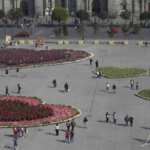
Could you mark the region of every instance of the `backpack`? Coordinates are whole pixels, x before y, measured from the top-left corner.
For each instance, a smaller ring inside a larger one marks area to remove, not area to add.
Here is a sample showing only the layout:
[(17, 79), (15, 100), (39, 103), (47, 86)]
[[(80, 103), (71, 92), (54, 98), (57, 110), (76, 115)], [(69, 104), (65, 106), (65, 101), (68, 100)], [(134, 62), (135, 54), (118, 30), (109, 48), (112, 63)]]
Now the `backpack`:
[(70, 126), (70, 122), (68, 122), (67, 121), (66, 126)]

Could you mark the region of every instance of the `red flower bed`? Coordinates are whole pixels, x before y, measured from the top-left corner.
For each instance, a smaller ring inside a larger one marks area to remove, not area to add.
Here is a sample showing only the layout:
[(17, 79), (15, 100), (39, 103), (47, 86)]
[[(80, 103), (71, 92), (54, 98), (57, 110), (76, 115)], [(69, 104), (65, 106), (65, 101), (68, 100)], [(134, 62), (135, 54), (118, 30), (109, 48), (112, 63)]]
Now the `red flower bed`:
[[(49, 104), (41, 105), (42, 101), (37, 98), (26, 97), (8, 96), (6, 97), (0, 97), (0, 119), (1, 117), (0, 125), (10, 126), (11, 125), (34, 125), (32, 126), (43, 124), (49, 124), (52, 122), (56, 122), (64, 120), (74, 116), (78, 114), (77, 110), (73, 108), (65, 106), (53, 105), (47, 105)], [(35, 118), (36, 115), (40, 115), (42, 117), (38, 118), (38, 117)], [(29, 116), (28, 120), (26, 120), (27, 118), (28, 114)], [(46, 115), (50, 114), (47, 117)], [(14, 120), (18, 120), (19, 121), (14, 121)], [(23, 111), (24, 113), (24, 114), (22, 113)], [(45, 114), (45, 117), (44, 115), (42, 114)], [(31, 110), (33, 109), (34, 111)], [(46, 118), (41, 118), (44, 117)]]
[(19, 67), (23, 65), (28, 66), (34, 65), (45, 64), (61, 63), (69, 61), (73, 61), (84, 58), (88, 56), (88, 53), (82, 51), (64, 50), (47, 50), (37, 51), (26, 49), (8, 49), (6, 50), (0, 50), (0, 61), (1, 65), (4, 65), (8, 67)]

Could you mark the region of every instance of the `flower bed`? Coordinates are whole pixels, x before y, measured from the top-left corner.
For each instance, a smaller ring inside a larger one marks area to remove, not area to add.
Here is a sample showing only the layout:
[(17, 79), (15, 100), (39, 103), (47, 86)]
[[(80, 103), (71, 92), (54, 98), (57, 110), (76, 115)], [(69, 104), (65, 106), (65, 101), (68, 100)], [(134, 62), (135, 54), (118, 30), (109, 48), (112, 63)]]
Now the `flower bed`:
[(142, 89), (144, 90), (140, 90), (136, 93), (134, 94), (145, 99), (150, 100), (150, 89)]
[(70, 106), (49, 104), (43, 104), (43, 101), (40, 99), (36, 97), (31, 97), (13, 96), (9, 96), (5, 97), (0, 97), (0, 127), (12, 127), (16, 125), (18, 125), (35, 126), (48, 125), (54, 123), (58, 123), (66, 121), (71, 118), (73, 118), (77, 117), (81, 115), (81, 111)]
[(100, 68), (96, 68), (94, 71), (94, 73), (98, 72), (99, 69), (103, 71), (102, 72), (103, 76), (110, 78), (121, 78), (128, 77), (141, 76), (147, 74), (148, 72), (147, 70), (139, 68), (126, 68), (110, 67), (102, 67)]
[(56, 50), (54, 49), (50, 50), (46, 50), (38, 51), (26, 49), (1, 49), (0, 52), (0, 66), (4, 66), (3, 67), (7, 66), (8, 68), (25, 67), (35, 66), (39, 65), (54, 64), (67, 62), (71, 62), (85, 58), (90, 57), (88, 56), (92, 55), (84, 51), (80, 51), (68, 50), (65, 49), (61, 50), (60, 49)]

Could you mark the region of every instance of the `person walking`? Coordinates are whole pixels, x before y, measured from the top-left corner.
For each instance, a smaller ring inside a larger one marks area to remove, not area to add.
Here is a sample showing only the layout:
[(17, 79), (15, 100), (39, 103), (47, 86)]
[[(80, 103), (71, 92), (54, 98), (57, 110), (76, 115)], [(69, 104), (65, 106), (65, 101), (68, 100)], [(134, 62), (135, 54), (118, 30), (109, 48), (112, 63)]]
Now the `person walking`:
[(17, 73), (17, 77), (19, 77), (19, 68), (17, 66), (16, 73)]
[(96, 68), (98, 68), (99, 67), (98, 60), (95, 62)]
[(115, 124), (116, 124), (117, 116), (116, 118), (116, 113), (115, 111), (113, 115), (114, 123)]
[(87, 120), (86, 116), (83, 121), (84, 125), (84, 128), (88, 129), (87, 128), (88, 118)]
[(129, 119), (128, 114), (127, 114), (124, 119), (125, 123), (125, 126), (128, 126), (128, 123)]
[(130, 82), (131, 86), (131, 90), (132, 88), (133, 90), (134, 82), (131, 78)]
[(76, 123), (73, 118), (71, 122), (72, 131), (74, 131), (75, 125), (76, 127)]
[(99, 70), (99, 75), (100, 79), (102, 76), (102, 72), (103, 71)]
[(26, 125), (24, 129), (24, 135), (26, 139), (27, 137), (28, 131), (28, 127)]
[(115, 84), (114, 83), (112, 88), (114, 92), (112, 93), (116, 93), (116, 89), (117, 89)]
[(90, 58), (90, 65), (92, 65), (93, 60)]
[(13, 128), (14, 137), (17, 137), (18, 129), (17, 125), (16, 127), (15, 125)]
[(70, 143), (74, 144), (74, 132), (72, 130), (70, 133)]
[(67, 83), (65, 83), (64, 88), (65, 88), (64, 92), (69, 92), (69, 88)]
[(54, 87), (54, 89), (57, 85), (55, 78), (52, 83), (53, 83)]
[(8, 77), (8, 71), (7, 67), (5, 71), (6, 73), (6, 77)]
[(66, 124), (68, 132), (69, 130), (70, 132), (70, 121), (68, 120)]
[(57, 123), (55, 127), (56, 135), (57, 137), (59, 134), (59, 125)]
[(18, 94), (20, 94), (20, 90), (22, 89), (20, 85), (21, 84), (17, 84), (18, 88)]
[(8, 93), (8, 91), (9, 89), (7, 85), (6, 88), (6, 96), (11, 94)]
[(130, 123), (131, 128), (132, 127), (134, 118), (133, 118), (132, 114), (129, 119)]
[(145, 43), (145, 49), (147, 46), (147, 40)]
[(132, 33), (132, 29), (130, 29), (130, 36)]
[(65, 133), (65, 143), (68, 142), (69, 144), (69, 133), (68, 129)]
[(106, 116), (106, 121), (108, 124), (109, 118), (109, 113), (107, 111)]
[(21, 137), (21, 129), (19, 125), (18, 132), (18, 137)]
[(109, 82), (107, 82), (106, 85), (106, 92), (109, 92)]
[(17, 150), (18, 150), (18, 144), (19, 146), (18, 137), (14, 137), (13, 141), (14, 143), (14, 149)]
[(24, 127), (22, 125), (21, 129), (22, 135), (22, 139), (24, 135)]
[(136, 90), (140, 89), (139, 88), (139, 84), (140, 85), (138, 81), (136, 84)]

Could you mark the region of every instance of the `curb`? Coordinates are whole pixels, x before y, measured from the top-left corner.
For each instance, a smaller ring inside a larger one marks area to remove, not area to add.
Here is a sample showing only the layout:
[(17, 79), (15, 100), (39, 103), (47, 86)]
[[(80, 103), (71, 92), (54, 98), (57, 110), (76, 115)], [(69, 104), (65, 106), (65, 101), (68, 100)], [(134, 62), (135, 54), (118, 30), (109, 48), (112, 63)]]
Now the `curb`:
[[(134, 93), (134, 95), (140, 98), (150, 101), (150, 99), (143, 97), (137, 94), (139, 91), (142, 91), (140, 90), (138, 90), (138, 91)], [(143, 90), (145, 89), (141, 89)]]

